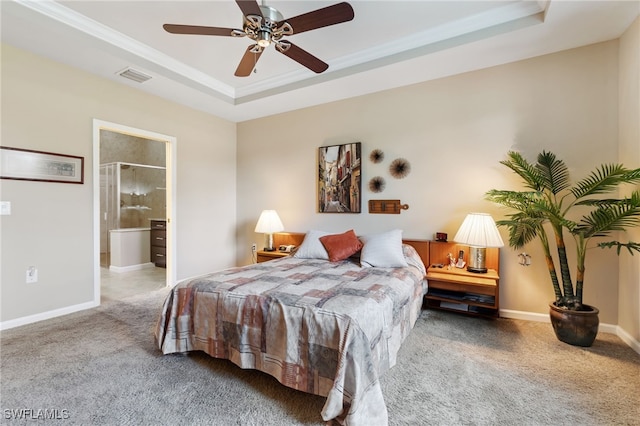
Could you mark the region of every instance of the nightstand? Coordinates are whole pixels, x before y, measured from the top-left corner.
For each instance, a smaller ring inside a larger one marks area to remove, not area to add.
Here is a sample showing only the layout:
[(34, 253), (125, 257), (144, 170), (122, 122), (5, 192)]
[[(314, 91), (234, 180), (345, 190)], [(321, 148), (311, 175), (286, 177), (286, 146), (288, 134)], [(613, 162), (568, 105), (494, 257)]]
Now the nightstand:
[(447, 257), (448, 253), (456, 254), (461, 250), (465, 252), (464, 258), (467, 259), (469, 255), (469, 247), (451, 242), (431, 242), (429, 248), (431, 265), (428, 265), (426, 277), (428, 284), (428, 291), (425, 297), (425, 307), (463, 313), (471, 315), (499, 318), (499, 248), (487, 248), (487, 273), (478, 273), (470, 272), (464, 269), (449, 266)]
[(428, 307), (465, 313), (475, 315), (499, 317), (499, 276), (495, 270), (489, 269), (487, 273), (477, 273), (469, 272), (465, 269), (454, 268), (450, 269), (446, 266), (442, 268), (431, 266), (427, 270), (428, 292), (425, 298)]
[(260, 263), (272, 260), (290, 255), (291, 253), (286, 252), (274, 251), (266, 251), (262, 250), (257, 252), (257, 263)]

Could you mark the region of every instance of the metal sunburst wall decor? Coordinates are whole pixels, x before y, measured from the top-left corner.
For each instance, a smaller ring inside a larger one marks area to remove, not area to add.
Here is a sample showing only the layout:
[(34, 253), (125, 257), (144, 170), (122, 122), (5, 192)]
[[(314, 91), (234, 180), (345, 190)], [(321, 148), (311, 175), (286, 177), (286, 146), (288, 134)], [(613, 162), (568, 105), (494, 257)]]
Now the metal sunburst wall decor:
[(382, 150), (378, 149), (374, 149), (370, 154), (370, 161), (376, 164), (382, 162), (384, 159), (384, 153)]
[(369, 181), (369, 187), (370, 191), (375, 193), (379, 193), (383, 191), (386, 185), (385, 179), (379, 176), (376, 176)]
[(398, 179), (402, 179), (410, 173), (411, 169), (410, 163), (405, 159), (399, 158), (392, 161), (389, 167), (389, 171), (392, 177)]

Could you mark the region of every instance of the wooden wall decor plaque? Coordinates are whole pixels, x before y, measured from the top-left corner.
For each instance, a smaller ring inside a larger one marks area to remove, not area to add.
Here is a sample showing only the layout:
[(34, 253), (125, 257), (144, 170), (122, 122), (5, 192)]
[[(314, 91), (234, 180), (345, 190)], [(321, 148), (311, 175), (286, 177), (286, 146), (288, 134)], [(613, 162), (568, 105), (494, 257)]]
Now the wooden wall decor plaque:
[(400, 200), (369, 200), (369, 213), (376, 214), (400, 214), (401, 210), (407, 210), (410, 206), (407, 204), (402, 204)]

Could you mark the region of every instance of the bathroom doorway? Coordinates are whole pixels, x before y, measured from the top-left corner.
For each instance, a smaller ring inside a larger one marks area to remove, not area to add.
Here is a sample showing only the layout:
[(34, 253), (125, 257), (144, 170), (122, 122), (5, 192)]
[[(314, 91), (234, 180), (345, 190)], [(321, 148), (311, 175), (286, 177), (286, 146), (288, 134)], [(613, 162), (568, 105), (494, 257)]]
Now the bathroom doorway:
[[(117, 271), (141, 269), (154, 261), (149, 258), (150, 226), (152, 221), (163, 222), (161, 227), (166, 228), (166, 175), (164, 143), (101, 130), (100, 199), (101, 228), (100, 237), (101, 267)], [(140, 153), (160, 151), (162, 155), (156, 155), (155, 162), (140, 157)], [(120, 243), (142, 245), (139, 247), (129, 247), (126, 251), (112, 245)], [(104, 162), (110, 160), (114, 157), (139, 162), (115, 161)], [(125, 149), (119, 149), (121, 145), (125, 145)]]
[(175, 264), (173, 238), (175, 218), (175, 175), (175, 138), (117, 124), (94, 120), (94, 231), (95, 243), (94, 300), (98, 303), (108, 300), (115, 300), (175, 284)]

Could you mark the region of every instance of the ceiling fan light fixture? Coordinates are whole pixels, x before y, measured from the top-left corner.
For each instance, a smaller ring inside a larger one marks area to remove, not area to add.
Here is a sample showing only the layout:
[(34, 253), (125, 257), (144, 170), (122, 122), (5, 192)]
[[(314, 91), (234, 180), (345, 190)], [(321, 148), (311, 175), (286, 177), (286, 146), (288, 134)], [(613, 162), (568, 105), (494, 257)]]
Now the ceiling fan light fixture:
[(264, 47), (268, 47), (271, 43), (271, 35), (270, 31), (266, 30), (260, 30), (257, 35), (256, 41), (258, 45), (264, 48)]
[(257, 0), (234, 0), (243, 14), (243, 21), (242, 30), (231, 28), (176, 24), (164, 24), (163, 28), (168, 32), (174, 34), (209, 35), (213, 36), (246, 37), (256, 43), (247, 47), (234, 74), (238, 77), (248, 77), (255, 68), (257, 61), (265, 49), (274, 44), (276, 50), (310, 70), (318, 74), (327, 70), (329, 65), (310, 53), (288, 41), (282, 40), (283, 36), (293, 35), (350, 21), (354, 18), (354, 12), (352, 6), (345, 1), (298, 15), (285, 20), (280, 12), (273, 8), (264, 4), (260, 5)]

